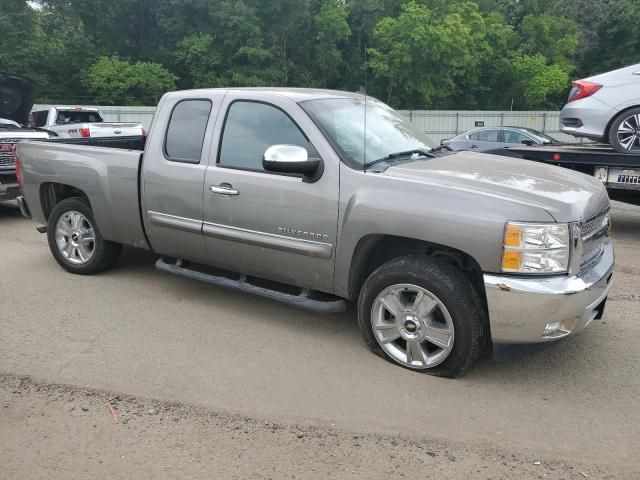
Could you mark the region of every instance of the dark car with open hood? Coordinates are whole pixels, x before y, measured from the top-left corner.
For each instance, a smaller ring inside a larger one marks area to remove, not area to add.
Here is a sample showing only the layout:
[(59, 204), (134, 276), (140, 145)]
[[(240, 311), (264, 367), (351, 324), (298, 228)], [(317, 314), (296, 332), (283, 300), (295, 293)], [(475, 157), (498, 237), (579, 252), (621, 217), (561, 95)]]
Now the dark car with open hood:
[(53, 137), (54, 133), (39, 129), (30, 128), (28, 124), (29, 115), (35, 99), (37, 91), (35, 83), (26, 77), (10, 73), (0, 72), (0, 200), (13, 200), (19, 192), (16, 176), (15, 161), (16, 146), (19, 141), (29, 139), (44, 140)]

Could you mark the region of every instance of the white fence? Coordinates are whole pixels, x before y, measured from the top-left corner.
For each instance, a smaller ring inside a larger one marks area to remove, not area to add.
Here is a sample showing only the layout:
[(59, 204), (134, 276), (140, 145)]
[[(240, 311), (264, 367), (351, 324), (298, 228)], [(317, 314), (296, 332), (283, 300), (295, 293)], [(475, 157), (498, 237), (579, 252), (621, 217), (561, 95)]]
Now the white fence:
[[(563, 142), (576, 142), (577, 138), (559, 132), (559, 112), (555, 111), (453, 111), (419, 110), (403, 110), (399, 112), (428, 135), (434, 145), (439, 144), (440, 140), (451, 137), (469, 130), (478, 126), (516, 126), (532, 128), (550, 135)], [(156, 107), (136, 106), (97, 106), (103, 113), (106, 121), (113, 122), (140, 122), (148, 130)], [(33, 108), (47, 107), (47, 105), (38, 105)]]
[(399, 112), (414, 124), (431, 138), (433, 144), (439, 144), (441, 139), (446, 139), (480, 126), (514, 126), (531, 128), (547, 134), (562, 142), (575, 143), (580, 141), (572, 136), (561, 133), (559, 129), (560, 124), (558, 111), (448, 111), (404, 110)]

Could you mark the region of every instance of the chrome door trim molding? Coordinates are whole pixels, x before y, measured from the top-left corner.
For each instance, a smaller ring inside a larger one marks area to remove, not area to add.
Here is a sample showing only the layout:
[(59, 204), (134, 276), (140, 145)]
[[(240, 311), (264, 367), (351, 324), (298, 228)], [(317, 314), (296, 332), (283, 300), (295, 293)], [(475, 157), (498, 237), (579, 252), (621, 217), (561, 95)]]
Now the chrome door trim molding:
[(303, 239), (293, 238), (285, 236), (246, 229), (205, 222), (203, 224), (203, 233), (207, 236), (262, 247), (319, 258), (326, 259), (331, 258), (333, 250), (333, 245), (329, 243), (319, 242)]
[(147, 213), (149, 220), (153, 225), (171, 228), (182, 231), (193, 233), (202, 233), (202, 221), (158, 212), (152, 211), (147, 211)]

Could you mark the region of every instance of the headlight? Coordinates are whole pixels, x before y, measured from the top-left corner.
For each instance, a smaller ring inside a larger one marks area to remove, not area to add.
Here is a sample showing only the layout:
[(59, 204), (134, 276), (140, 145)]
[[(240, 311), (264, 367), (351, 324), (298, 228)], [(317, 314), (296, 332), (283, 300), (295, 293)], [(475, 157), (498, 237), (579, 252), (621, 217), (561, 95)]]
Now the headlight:
[(505, 227), (503, 243), (502, 272), (519, 273), (564, 273), (568, 271), (571, 254), (569, 224), (535, 224), (508, 222)]

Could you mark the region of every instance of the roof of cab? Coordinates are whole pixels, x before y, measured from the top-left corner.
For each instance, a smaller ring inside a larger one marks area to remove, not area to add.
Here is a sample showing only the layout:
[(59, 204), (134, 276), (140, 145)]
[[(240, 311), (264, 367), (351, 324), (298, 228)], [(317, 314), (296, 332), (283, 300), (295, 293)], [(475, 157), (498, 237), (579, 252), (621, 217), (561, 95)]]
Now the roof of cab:
[(343, 91), (322, 89), (304, 88), (274, 87), (236, 87), (230, 88), (200, 89), (176, 91), (165, 94), (170, 97), (176, 96), (183, 98), (200, 94), (213, 93), (213, 92), (220, 93), (243, 91), (268, 94), (284, 97), (292, 100), (297, 103), (309, 100), (345, 98), (361, 98), (364, 96), (359, 93)]

